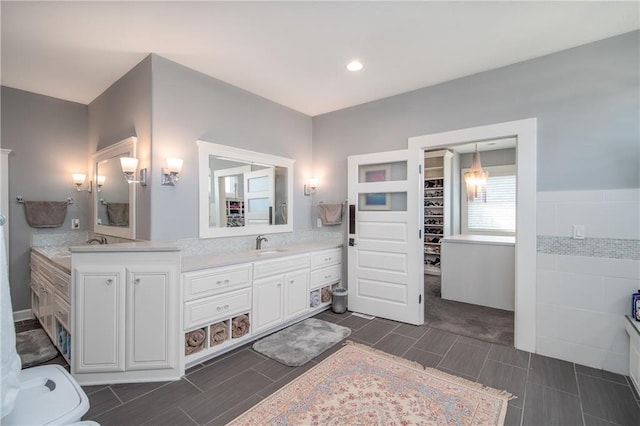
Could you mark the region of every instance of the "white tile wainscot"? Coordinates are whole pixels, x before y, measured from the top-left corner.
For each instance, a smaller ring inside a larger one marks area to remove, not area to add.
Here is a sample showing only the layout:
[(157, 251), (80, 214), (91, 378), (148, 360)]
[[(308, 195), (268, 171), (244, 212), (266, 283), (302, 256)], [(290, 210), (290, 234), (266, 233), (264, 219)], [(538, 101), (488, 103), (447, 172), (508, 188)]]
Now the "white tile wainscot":
[[(637, 251), (640, 230), (639, 189), (537, 192), (537, 232), (538, 236), (537, 271), (537, 296), (536, 353), (625, 375), (629, 375), (629, 337), (625, 331), (626, 315), (630, 314), (631, 294), (640, 289), (640, 262)], [(571, 240), (573, 224), (585, 225), (585, 240)]]
[[(311, 292), (340, 286), (342, 257), (341, 244), (330, 242), (313, 242), (266, 248), (261, 251), (254, 250), (218, 255), (183, 256), (182, 261), (182, 273), (184, 308), (184, 340), (191, 331), (202, 329), (206, 335), (202, 348), (185, 356), (185, 368), (190, 367), (205, 360), (218, 356), (246, 343), (250, 342), (314, 315), (330, 307), (331, 302), (326, 300), (315, 306), (311, 307)], [(233, 319), (241, 315), (247, 315), (250, 324), (248, 332), (239, 338), (232, 338)], [(226, 327), (226, 339), (215, 342), (210, 341), (213, 328)]]

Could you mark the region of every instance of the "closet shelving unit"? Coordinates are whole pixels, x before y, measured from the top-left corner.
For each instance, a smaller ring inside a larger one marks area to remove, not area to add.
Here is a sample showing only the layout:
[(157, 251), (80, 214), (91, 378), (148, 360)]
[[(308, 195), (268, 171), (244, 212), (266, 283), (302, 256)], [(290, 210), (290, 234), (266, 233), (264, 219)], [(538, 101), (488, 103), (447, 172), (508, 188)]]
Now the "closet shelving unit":
[(226, 199), (226, 207), (227, 227), (233, 227), (244, 226), (245, 211), (244, 210), (244, 200), (240, 199)]
[(451, 206), (450, 200), (451, 196), (451, 160), (453, 155), (449, 150), (425, 151), (424, 196), (424, 269), (425, 274), (440, 275), (441, 243), (442, 238), (449, 235), (451, 227), (449, 213)]

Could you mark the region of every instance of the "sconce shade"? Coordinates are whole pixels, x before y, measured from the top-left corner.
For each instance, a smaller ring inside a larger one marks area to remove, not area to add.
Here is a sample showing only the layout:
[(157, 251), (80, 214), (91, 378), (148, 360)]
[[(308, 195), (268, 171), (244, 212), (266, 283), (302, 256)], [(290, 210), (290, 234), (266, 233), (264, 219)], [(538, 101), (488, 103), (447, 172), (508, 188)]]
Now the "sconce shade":
[(104, 185), (104, 184), (106, 180), (106, 176), (102, 175), (99, 175), (97, 178), (97, 185), (100, 186)]
[(120, 160), (122, 169), (124, 173), (135, 173), (135, 172), (137, 168), (138, 160), (137, 158), (125, 157), (121, 157)]
[(476, 146), (476, 150), (473, 155), (471, 168), (468, 172), (464, 173), (464, 179), (466, 184), (467, 194), (467, 200), (470, 202), (486, 202), (486, 190), (487, 180), (489, 176), (488, 172), (483, 170), (481, 165), (480, 156)]
[(168, 169), (170, 173), (175, 173), (179, 174), (181, 171), (183, 163), (183, 159), (177, 158), (167, 158), (167, 169)]
[(73, 173), (72, 176), (73, 180), (76, 185), (81, 185), (84, 183), (86, 176), (87, 175), (80, 173)]
[(318, 180), (317, 178), (312, 177), (308, 179), (308, 183), (304, 185), (304, 194), (305, 196), (309, 196), (315, 192), (317, 188)]

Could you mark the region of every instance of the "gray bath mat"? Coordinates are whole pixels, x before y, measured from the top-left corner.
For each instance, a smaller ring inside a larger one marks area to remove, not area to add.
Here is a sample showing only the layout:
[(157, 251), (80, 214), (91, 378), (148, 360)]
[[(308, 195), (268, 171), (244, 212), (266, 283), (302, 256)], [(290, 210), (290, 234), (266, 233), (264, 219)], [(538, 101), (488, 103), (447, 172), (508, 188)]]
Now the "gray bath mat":
[(16, 349), (21, 358), (22, 364), (22, 368), (26, 368), (34, 365), (48, 361), (54, 358), (58, 355), (58, 351), (53, 345), (43, 329), (39, 328), (22, 332), (16, 334)]
[(351, 329), (320, 320), (312, 318), (296, 324), (260, 340), (253, 345), (253, 349), (287, 366), (301, 366), (351, 334)]

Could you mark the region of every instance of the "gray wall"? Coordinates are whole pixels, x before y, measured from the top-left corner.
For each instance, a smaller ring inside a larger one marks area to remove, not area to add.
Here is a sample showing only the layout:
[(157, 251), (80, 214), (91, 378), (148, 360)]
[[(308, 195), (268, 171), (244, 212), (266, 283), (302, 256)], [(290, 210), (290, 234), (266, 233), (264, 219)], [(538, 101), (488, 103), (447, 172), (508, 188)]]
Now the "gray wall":
[[(137, 157), (139, 161), (138, 168), (150, 168), (151, 160), (151, 99), (152, 95), (151, 72), (151, 54), (143, 60), (93, 101), (88, 105), (89, 129), (88, 147), (90, 156), (97, 151), (132, 136), (137, 136)], [(150, 239), (151, 232), (150, 219), (150, 187), (136, 186), (136, 200), (137, 212), (136, 217), (137, 237), (141, 239)], [(152, 184), (154, 176), (149, 175)], [(93, 171), (93, 163), (90, 170)]]
[(198, 237), (198, 181), (197, 140), (201, 140), (295, 159), (294, 200), (294, 230), (311, 229), (310, 197), (303, 197), (303, 179), (311, 175), (312, 147), (312, 122), (310, 117), (238, 88), (153, 54), (153, 175), (159, 175), (167, 157), (179, 157), (184, 159), (183, 172), (176, 187), (162, 186), (158, 183), (151, 185), (151, 239), (156, 240)]
[(517, 64), (482, 73), (313, 118), (314, 169), (322, 171), (322, 185), (317, 195), (331, 194), (338, 199), (346, 196), (346, 156), (406, 148), (408, 137), (533, 117), (538, 117), (537, 187), (538, 191), (628, 188), (640, 187), (639, 84), (639, 31), (626, 34)]
[[(87, 229), (90, 194), (85, 191), (77, 193), (71, 177), (72, 173), (87, 173), (87, 106), (54, 98), (6, 87), (1, 87), (1, 148), (12, 149), (9, 159), (9, 200), (10, 230), (9, 249), (10, 253), (9, 266), (13, 311), (30, 309), (29, 272), (30, 249), (33, 235), (42, 233), (71, 232), (71, 219), (80, 218), (81, 231)], [(65, 222), (60, 228), (31, 228), (26, 221), (23, 206), (14, 200), (20, 195), (29, 200), (63, 201), (68, 197), (74, 198), (74, 204), (68, 206)]]

